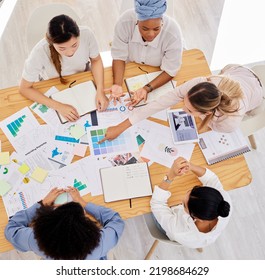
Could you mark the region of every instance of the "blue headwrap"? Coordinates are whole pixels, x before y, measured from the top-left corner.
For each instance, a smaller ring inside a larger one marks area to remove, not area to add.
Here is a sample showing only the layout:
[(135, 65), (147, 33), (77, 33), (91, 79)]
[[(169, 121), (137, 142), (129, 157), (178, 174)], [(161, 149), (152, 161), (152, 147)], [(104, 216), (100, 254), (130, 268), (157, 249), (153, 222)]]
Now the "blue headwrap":
[(161, 18), (163, 14), (166, 10), (167, 6), (167, 4), (166, 0), (135, 0), (135, 9), (137, 16), (138, 20), (142, 21), (154, 18)]

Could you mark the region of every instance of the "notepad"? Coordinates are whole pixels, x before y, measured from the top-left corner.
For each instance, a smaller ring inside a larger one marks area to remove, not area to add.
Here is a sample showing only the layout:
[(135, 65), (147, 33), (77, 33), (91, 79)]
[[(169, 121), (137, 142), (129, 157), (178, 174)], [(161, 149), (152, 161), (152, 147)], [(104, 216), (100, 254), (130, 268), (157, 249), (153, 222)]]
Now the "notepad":
[(199, 145), (208, 164), (210, 165), (242, 154), (250, 151), (248, 144), (241, 131), (239, 129), (235, 131), (230, 133), (222, 133), (214, 131), (210, 131), (200, 134), (199, 135)]
[(0, 152), (0, 165), (6, 165), (10, 163), (10, 157), (9, 152)]
[(32, 174), (31, 173), (31, 178), (32, 178), (38, 182), (41, 183), (44, 181), (48, 174), (48, 171), (45, 170), (39, 167), (36, 167)]
[(2, 196), (6, 194), (12, 187), (9, 183), (2, 179), (0, 179), (0, 195)]
[(100, 169), (100, 174), (102, 185), (104, 198), (105, 202), (109, 202), (140, 197), (148, 196), (152, 195), (152, 190), (149, 173), (148, 167), (147, 163), (135, 163), (137, 164), (132, 164), (113, 167), (105, 168)]
[[(95, 85), (93, 81), (86, 81), (88, 82), (81, 83), (61, 91), (55, 93), (51, 95), (51, 98), (57, 101), (62, 103), (71, 105), (76, 108), (76, 109), (81, 117), (82, 116), (95, 110), (96, 110), (96, 89)], [(67, 121), (62, 115), (57, 112), (61, 123), (66, 123)]]
[(197, 129), (195, 120), (193, 116), (187, 113), (182, 109), (174, 109), (172, 110), (168, 110), (167, 112), (170, 128), (171, 133), (174, 144), (181, 144), (198, 142), (199, 138), (198, 137)]
[[(130, 94), (130, 91), (135, 91), (138, 89), (143, 87), (154, 79), (163, 72), (161, 71), (155, 71), (157, 72), (148, 73), (140, 75), (125, 79), (125, 83), (128, 91)], [(175, 88), (174, 81), (170, 81), (158, 88), (149, 93), (148, 93), (146, 102), (142, 101), (138, 103), (135, 107), (137, 107), (145, 105), (155, 100), (166, 93), (174, 89)]]

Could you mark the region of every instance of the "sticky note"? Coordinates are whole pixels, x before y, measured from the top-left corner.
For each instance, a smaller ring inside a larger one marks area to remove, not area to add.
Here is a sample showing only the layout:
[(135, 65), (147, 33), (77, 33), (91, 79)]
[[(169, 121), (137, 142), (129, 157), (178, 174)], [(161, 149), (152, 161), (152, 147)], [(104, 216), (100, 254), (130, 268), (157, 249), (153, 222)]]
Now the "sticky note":
[(42, 183), (44, 181), (48, 174), (48, 171), (45, 170), (39, 167), (36, 167), (36, 168), (31, 175), (31, 178), (35, 180), (40, 183)]
[(75, 144), (73, 152), (73, 154), (81, 157), (84, 157), (87, 149), (87, 146), (85, 145), (79, 144)]
[(12, 187), (10, 184), (2, 179), (0, 179), (0, 195), (2, 196), (6, 194)]
[(55, 199), (54, 203), (55, 205), (58, 204), (63, 204), (67, 202), (68, 202), (68, 195), (66, 192), (61, 194)]
[(27, 164), (23, 163), (18, 169), (20, 173), (21, 172), (22, 174), (26, 174), (30, 169), (30, 168)]
[(82, 126), (78, 125), (74, 125), (70, 127), (70, 133), (74, 138), (78, 140), (79, 139), (84, 135), (86, 134), (86, 132), (84, 128)]
[(6, 165), (10, 163), (10, 159), (9, 152), (0, 152), (0, 165)]

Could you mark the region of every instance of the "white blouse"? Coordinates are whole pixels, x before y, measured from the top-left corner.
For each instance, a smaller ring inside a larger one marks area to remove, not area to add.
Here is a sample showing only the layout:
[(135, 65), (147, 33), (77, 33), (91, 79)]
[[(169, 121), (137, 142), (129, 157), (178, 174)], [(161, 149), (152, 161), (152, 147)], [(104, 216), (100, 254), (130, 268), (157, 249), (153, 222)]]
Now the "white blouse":
[(182, 57), (183, 39), (179, 25), (171, 18), (166, 15), (163, 16), (163, 25), (160, 32), (152, 42), (144, 42), (138, 28), (136, 14), (134, 9), (125, 12), (119, 19), (115, 27), (114, 36), (112, 44), (111, 53), (114, 60), (122, 60), (128, 62), (133, 62), (155, 66), (160, 66), (161, 69), (173, 77), (175, 76), (181, 65)]
[[(99, 54), (98, 45), (94, 35), (90, 29), (86, 27), (80, 27), (80, 41), (79, 46), (74, 55), (71, 57), (62, 56), (62, 76), (65, 76), (77, 73), (86, 71), (91, 58), (96, 58)], [(46, 39), (43, 39), (39, 42), (38, 42), (32, 50), (29, 56), (25, 62), (22, 76), (26, 81), (33, 82), (38, 81), (40, 76), (44, 79), (49, 79), (59, 77), (59, 75), (51, 61), (49, 45)]]
[[(226, 76), (233, 80), (239, 82), (244, 96), (239, 105), (239, 111), (228, 115), (221, 116), (217, 111), (215, 115), (207, 125), (213, 130), (221, 132), (231, 132), (238, 128), (245, 114), (261, 105), (263, 100), (263, 89), (260, 85), (257, 79), (250, 70), (237, 64), (236, 66), (226, 67), (222, 73), (223, 76)], [(168, 108), (175, 105), (180, 102), (182, 102), (185, 96), (191, 88), (199, 83), (209, 81), (218, 86), (222, 76), (212, 76), (210, 77), (200, 77), (192, 79), (177, 87), (172, 91), (170, 91), (156, 100), (144, 106), (136, 108), (130, 112), (129, 119), (132, 125), (152, 115), (157, 112)]]
[(204, 247), (213, 243), (220, 235), (227, 225), (231, 217), (232, 209), (231, 201), (230, 197), (226, 191), (224, 191), (223, 187), (217, 176), (213, 172), (206, 168), (206, 173), (198, 179), (202, 182), (202, 185), (212, 187), (218, 190), (222, 195), (225, 201), (227, 201), (230, 205), (230, 212), (228, 217), (224, 218), (218, 216), (218, 221), (215, 227), (211, 231), (207, 233), (203, 233), (199, 231), (190, 215), (186, 213), (182, 204), (176, 206), (171, 208), (168, 206), (167, 201), (171, 194), (169, 191), (165, 191), (157, 186), (156, 185), (150, 202), (151, 206), (151, 209), (154, 215), (158, 222), (165, 231), (169, 239), (173, 241), (176, 241), (185, 246), (191, 248), (199, 248)]

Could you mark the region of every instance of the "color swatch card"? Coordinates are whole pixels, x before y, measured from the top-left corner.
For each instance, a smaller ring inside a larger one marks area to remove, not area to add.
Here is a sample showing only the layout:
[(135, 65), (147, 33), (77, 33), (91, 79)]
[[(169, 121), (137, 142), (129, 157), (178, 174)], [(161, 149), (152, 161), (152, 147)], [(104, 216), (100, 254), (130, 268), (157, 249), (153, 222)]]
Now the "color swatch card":
[(138, 149), (138, 148), (136, 140), (133, 136), (133, 135), (129, 129), (125, 131), (115, 139), (111, 141), (106, 140), (106, 141), (100, 144), (98, 142), (103, 139), (107, 130), (106, 128), (100, 128), (96, 129), (92, 129), (88, 132), (88, 136), (90, 143), (90, 151), (91, 155), (98, 156), (109, 154), (125, 152), (130, 152), (139, 150)]
[(35, 147), (35, 140), (31, 134), (32, 129), (40, 126), (37, 120), (33, 115), (28, 107), (25, 108), (12, 115), (4, 120), (0, 122), (0, 126), (6, 136), (10, 142), (17, 152), (23, 152), (31, 148)]

